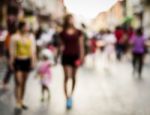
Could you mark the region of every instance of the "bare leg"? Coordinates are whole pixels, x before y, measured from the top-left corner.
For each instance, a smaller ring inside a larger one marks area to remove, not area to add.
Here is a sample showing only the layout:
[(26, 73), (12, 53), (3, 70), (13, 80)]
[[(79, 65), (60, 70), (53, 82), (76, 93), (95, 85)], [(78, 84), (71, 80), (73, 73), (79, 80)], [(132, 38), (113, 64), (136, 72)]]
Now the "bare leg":
[(48, 102), (50, 99), (50, 91), (48, 87), (46, 85), (45, 87), (45, 91), (47, 91), (48, 95)]
[(67, 99), (69, 98), (67, 89), (67, 85), (69, 78), (69, 67), (65, 66), (63, 67), (64, 71), (64, 76), (65, 74), (64, 83), (64, 89), (65, 95)]
[(72, 76), (71, 74), (72, 82), (72, 95), (73, 93), (75, 88), (76, 82), (76, 76), (77, 68), (72, 68)]
[(15, 74), (15, 94), (16, 98), (17, 106), (20, 106), (21, 108), (22, 100), (22, 93), (23, 79), (23, 75), (21, 71), (17, 71)]
[(22, 105), (23, 103), (23, 101), (26, 88), (26, 84), (28, 77), (28, 73), (26, 72), (24, 73), (23, 74), (23, 78), (22, 91), (21, 97), (22, 101)]
[[(65, 94), (67, 99), (72, 96), (73, 93), (75, 88), (76, 82), (76, 74), (77, 68), (75, 67), (66, 66), (68, 67), (64, 67), (65, 72), (65, 76), (64, 87)], [(68, 90), (67, 86), (69, 79), (70, 78), (71, 78), (72, 86), (71, 91), (72, 89), (71, 94), (70, 96), (68, 93), (68, 92), (67, 88)]]
[(45, 85), (42, 85), (42, 97), (41, 99), (42, 103), (45, 99), (44, 100), (45, 92), (49, 93), (48, 94), (48, 101), (50, 98), (50, 92), (49, 88)]
[(45, 89), (44, 85), (42, 85), (42, 91), (41, 89), (42, 95), (41, 101), (43, 102), (44, 101)]

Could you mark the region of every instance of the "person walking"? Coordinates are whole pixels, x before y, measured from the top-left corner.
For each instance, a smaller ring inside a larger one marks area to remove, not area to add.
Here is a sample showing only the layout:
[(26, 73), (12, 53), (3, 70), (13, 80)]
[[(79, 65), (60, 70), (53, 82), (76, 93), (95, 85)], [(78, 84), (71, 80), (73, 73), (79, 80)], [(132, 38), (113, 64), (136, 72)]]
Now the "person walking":
[[(6, 90), (7, 88), (7, 86), (11, 78), (12, 72), (12, 71), (10, 67), (9, 61), (8, 60), (7, 69), (5, 75), (3, 79), (3, 89)], [(11, 36), (9, 32), (6, 37), (5, 44), (5, 51), (6, 59), (9, 60), (10, 60), (10, 54), (9, 56), (10, 52), (9, 54), (10, 40)]]
[(12, 37), (10, 43), (10, 66), (13, 71), (14, 71), (15, 75), (15, 88), (16, 104), (16, 108), (25, 110), (29, 108), (24, 104), (24, 102), (23, 101), (25, 93), (25, 89), (28, 76), (28, 75), (30, 71), (34, 66), (36, 57), (36, 48), (34, 39), (33, 35), (29, 34), (29, 30), (28, 25), (24, 22), (19, 22), (18, 26), (18, 30)]
[(118, 61), (121, 61), (122, 56), (124, 47), (123, 43), (124, 39), (123, 41), (124, 37), (124, 31), (122, 27), (121, 26), (117, 26), (119, 27), (116, 27), (116, 29), (114, 33), (117, 40), (116, 45), (116, 49), (117, 57)]
[[(64, 71), (65, 76), (64, 83), (64, 90), (67, 101), (66, 105), (67, 109), (71, 109), (72, 107), (72, 96), (75, 88), (76, 82), (76, 74), (78, 66), (83, 62), (84, 58), (84, 38), (82, 32), (76, 28), (74, 24), (74, 20), (73, 16), (69, 14), (65, 17), (63, 26), (63, 30), (60, 34), (61, 40), (62, 47), (61, 45), (62, 53), (62, 63)], [(69, 80), (69, 77), (72, 81), (72, 90), (71, 94), (68, 93), (68, 89), (67, 85)]]
[(144, 63), (144, 57), (146, 45), (145, 36), (144, 36), (141, 28), (140, 28), (138, 29), (137, 29), (136, 33), (132, 36), (131, 41), (133, 56), (133, 62), (132, 60), (133, 66), (133, 73), (138, 72), (139, 78), (141, 78), (142, 74), (143, 67)]
[(40, 54), (40, 58), (41, 56), (39, 66), (37, 72), (40, 77), (41, 81), (41, 87), (42, 91), (41, 92), (42, 96), (41, 101), (44, 102), (45, 100), (45, 96), (46, 92), (48, 94), (47, 99), (49, 101), (51, 96), (50, 95), (50, 88), (49, 88), (51, 83), (52, 77), (52, 70), (51, 72), (52, 67), (54, 64), (54, 57), (53, 53), (50, 49), (46, 48), (42, 50)]

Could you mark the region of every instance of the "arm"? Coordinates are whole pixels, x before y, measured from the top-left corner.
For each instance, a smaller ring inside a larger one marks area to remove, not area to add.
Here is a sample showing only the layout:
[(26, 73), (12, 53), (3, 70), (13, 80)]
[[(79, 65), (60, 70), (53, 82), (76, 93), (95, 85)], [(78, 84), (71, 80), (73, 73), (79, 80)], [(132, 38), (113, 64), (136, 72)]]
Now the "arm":
[(15, 37), (12, 37), (10, 41), (10, 46), (9, 50), (10, 54), (10, 63), (9, 61), (11, 68), (12, 69), (13, 69), (13, 65), (15, 58), (16, 44), (15, 46), (16, 42)]
[(64, 49), (64, 45), (61, 33), (57, 36), (59, 36), (59, 40), (58, 53), (56, 57), (57, 57), (58, 59), (59, 55), (61, 55)]
[(36, 44), (34, 36), (31, 37), (32, 43), (31, 50), (31, 54), (32, 66), (34, 66), (36, 61)]
[(80, 51), (80, 60), (83, 61), (84, 59), (84, 53), (85, 55), (84, 46), (84, 38), (82, 34), (79, 39), (79, 43)]

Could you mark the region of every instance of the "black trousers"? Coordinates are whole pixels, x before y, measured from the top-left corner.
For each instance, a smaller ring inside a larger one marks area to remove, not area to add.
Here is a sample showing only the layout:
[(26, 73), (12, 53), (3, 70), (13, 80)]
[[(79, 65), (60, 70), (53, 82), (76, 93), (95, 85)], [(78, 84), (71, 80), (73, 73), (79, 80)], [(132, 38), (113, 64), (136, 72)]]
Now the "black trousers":
[[(13, 73), (10, 67), (9, 62), (7, 65), (7, 69), (5, 75), (3, 79), (3, 83), (6, 84), (8, 84), (10, 80)], [(9, 53), (10, 52), (6, 51), (6, 56), (8, 61), (10, 58)]]
[(121, 59), (123, 52), (123, 45), (121, 44), (116, 44), (117, 59), (120, 60), (121, 60)]
[(10, 65), (8, 65), (6, 73), (4, 77), (3, 82), (4, 84), (8, 84), (11, 78), (12, 73), (13, 73), (10, 67), (8, 66)]
[(142, 53), (133, 53), (133, 66), (134, 70), (138, 72), (139, 74), (140, 76), (141, 74), (143, 69), (144, 61), (144, 54)]

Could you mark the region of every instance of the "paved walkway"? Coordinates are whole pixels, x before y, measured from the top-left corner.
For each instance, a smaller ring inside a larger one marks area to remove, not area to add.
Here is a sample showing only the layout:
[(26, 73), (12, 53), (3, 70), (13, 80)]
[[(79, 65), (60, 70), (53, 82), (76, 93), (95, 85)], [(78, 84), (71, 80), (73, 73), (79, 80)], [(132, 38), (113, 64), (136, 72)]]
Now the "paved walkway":
[[(91, 70), (93, 69), (82, 68), (78, 71), (77, 80), (77, 85), (73, 99), (74, 101), (73, 109), (69, 111), (66, 110), (65, 105), (65, 99), (63, 91), (63, 74), (61, 66), (54, 67), (53, 72), (53, 78), (51, 86), (51, 102), (41, 103), (40, 100), (40, 86), (39, 79), (35, 78), (33, 72), (30, 76), (30, 78), (28, 81), (26, 94), (25, 99), (26, 104), (30, 106), (28, 111), (23, 111), (22, 115), (150, 115), (150, 73), (150, 66), (148, 65), (145, 66), (142, 80), (138, 79), (136, 76), (132, 76), (132, 69), (130, 64), (126, 62), (121, 63), (111, 64), (111, 71), (107, 72), (102, 72), (102, 70), (97, 71)], [(14, 99), (13, 86), (13, 81), (12, 79), (10, 90), (4, 93), (1, 90), (0, 95), (0, 115), (16, 115), (14, 111), (15, 103)]]

